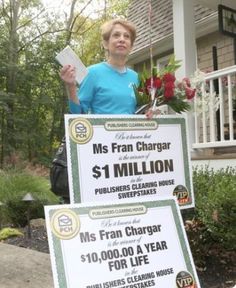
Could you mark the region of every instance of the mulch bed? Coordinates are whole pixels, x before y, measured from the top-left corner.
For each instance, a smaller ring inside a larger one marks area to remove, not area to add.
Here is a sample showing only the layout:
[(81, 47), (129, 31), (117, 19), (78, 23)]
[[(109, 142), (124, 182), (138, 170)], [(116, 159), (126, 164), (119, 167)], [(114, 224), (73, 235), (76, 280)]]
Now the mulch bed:
[[(226, 251), (216, 246), (211, 249), (208, 253), (205, 260), (205, 267), (197, 267), (197, 271), (200, 283), (201, 283), (201, 288), (232, 288), (236, 287), (236, 251)], [(26, 227), (19, 230), (24, 233), (25, 237), (14, 237), (3, 241), (6, 243), (34, 250), (45, 253), (49, 253), (48, 241), (47, 240), (47, 235), (45, 227), (31, 227), (31, 238), (29, 238), (28, 231)]]
[(21, 247), (35, 250), (41, 252), (45, 253), (49, 253), (49, 248), (47, 238), (47, 233), (45, 227), (32, 227), (31, 230), (30, 237), (29, 239), (28, 231), (27, 227), (25, 228), (19, 229), (24, 235), (25, 236), (17, 237), (12, 237), (5, 240), (4, 239), (4, 243), (15, 245), (19, 247)]

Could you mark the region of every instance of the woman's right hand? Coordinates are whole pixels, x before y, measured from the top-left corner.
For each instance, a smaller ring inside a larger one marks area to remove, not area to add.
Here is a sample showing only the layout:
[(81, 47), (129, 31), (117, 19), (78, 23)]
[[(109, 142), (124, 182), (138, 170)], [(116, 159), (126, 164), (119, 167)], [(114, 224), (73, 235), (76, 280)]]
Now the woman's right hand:
[(66, 84), (69, 86), (76, 86), (76, 74), (75, 67), (71, 65), (66, 65), (62, 67), (60, 71), (60, 77), (65, 83)]
[(63, 80), (67, 87), (68, 98), (72, 101), (77, 104), (79, 104), (79, 100), (76, 94), (77, 87), (76, 86), (76, 71), (74, 66), (70, 65), (66, 65), (62, 67), (60, 71), (60, 78)]

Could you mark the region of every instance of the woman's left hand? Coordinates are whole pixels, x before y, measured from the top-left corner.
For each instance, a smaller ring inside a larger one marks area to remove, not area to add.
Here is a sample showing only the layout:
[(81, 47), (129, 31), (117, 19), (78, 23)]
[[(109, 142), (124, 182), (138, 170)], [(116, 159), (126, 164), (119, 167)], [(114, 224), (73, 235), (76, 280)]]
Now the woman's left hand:
[(146, 112), (145, 114), (147, 119), (152, 119), (154, 115), (160, 115), (161, 113), (161, 111), (159, 109), (153, 110), (153, 108), (149, 108)]

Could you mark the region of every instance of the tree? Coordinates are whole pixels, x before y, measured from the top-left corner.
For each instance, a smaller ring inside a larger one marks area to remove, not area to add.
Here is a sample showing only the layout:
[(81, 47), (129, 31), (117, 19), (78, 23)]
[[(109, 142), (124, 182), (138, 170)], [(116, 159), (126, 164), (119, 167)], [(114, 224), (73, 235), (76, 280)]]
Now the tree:
[(8, 158), (20, 153), (24, 159), (31, 161), (49, 161), (52, 156), (53, 150), (64, 133), (64, 114), (68, 112), (67, 96), (63, 84), (58, 75), (59, 65), (55, 61), (56, 53), (63, 49), (66, 45), (70, 45), (78, 54), (86, 66), (104, 59), (104, 53), (101, 47), (99, 33), (100, 24), (116, 13), (120, 14), (125, 9), (123, 5), (129, 1), (121, 1), (122, 5), (116, 0), (98, 2), (103, 3), (103, 9), (96, 11), (96, 18), (91, 18), (90, 8), (95, 0), (80, 1), (76, 0), (71, 1), (68, 12), (63, 16), (57, 12), (45, 9), (39, 0), (2, 0), (0, 6), (0, 30), (1, 34), (0, 43), (0, 111), (1, 115), (0, 126), (0, 164), (2, 168)]
[[(2, 113), (1, 126), (1, 138), (2, 142), (1, 149), (1, 165), (3, 167), (4, 157), (14, 155), (18, 149), (22, 152), (27, 151), (30, 161), (33, 157), (33, 151), (39, 151), (38, 146), (45, 137), (39, 137), (41, 125), (48, 127), (48, 123), (41, 123), (49, 120), (44, 115), (51, 112), (51, 97), (52, 93), (48, 93), (47, 98), (45, 93), (45, 86), (43, 83), (48, 76), (52, 74), (55, 69), (55, 65), (51, 54), (50, 60), (46, 51), (41, 50), (41, 47), (48, 48), (44, 43), (50, 44), (52, 39), (54, 44), (52, 51), (55, 51), (55, 46), (58, 44), (54, 35), (55, 31), (60, 31), (61, 24), (58, 20), (56, 25), (49, 21), (40, 1), (14, 0), (9, 1), (2, 1), (0, 8), (1, 17), (0, 28), (3, 36), (0, 41), (2, 47), (1, 52), (2, 68), (0, 76), (2, 81), (1, 89), (0, 108)], [(36, 142), (36, 146), (31, 144)], [(51, 62), (51, 66), (47, 64)], [(42, 76), (46, 77), (42, 80)], [(46, 64), (44, 60), (48, 61)], [(54, 81), (57, 86), (59, 85)]]

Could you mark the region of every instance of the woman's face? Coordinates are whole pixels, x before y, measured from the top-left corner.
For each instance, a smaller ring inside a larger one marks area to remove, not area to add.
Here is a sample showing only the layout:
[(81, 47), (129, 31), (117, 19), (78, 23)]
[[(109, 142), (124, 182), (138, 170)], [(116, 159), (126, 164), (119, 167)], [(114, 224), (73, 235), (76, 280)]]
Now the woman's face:
[(128, 30), (123, 26), (119, 24), (115, 24), (111, 32), (111, 33), (110, 37), (108, 41), (104, 41), (104, 48), (108, 50), (109, 56), (110, 57), (122, 56), (125, 57), (128, 55), (132, 48), (130, 31)]

